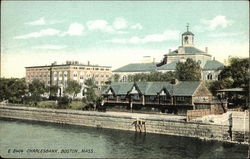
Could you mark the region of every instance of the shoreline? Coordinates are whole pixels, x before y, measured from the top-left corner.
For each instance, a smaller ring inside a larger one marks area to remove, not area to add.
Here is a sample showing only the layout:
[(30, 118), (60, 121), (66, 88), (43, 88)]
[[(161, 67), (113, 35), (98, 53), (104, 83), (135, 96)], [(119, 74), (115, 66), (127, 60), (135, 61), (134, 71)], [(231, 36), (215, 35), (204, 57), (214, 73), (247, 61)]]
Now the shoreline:
[(160, 134), (198, 138), (202, 140), (207, 140), (238, 144), (245, 145), (249, 143), (247, 142), (232, 141), (228, 139), (228, 126), (222, 125), (214, 125), (205, 123), (185, 122), (183, 116), (152, 114), (127, 113), (121, 112), (95, 112), (71, 110), (67, 110), (42, 108), (26, 107), (0, 106), (0, 118), (34, 121), (54, 123), (63, 124), (83, 126), (100, 128), (115, 129), (129, 131), (136, 131), (135, 126), (131, 124), (136, 121), (145, 121), (145, 129), (146, 133)]

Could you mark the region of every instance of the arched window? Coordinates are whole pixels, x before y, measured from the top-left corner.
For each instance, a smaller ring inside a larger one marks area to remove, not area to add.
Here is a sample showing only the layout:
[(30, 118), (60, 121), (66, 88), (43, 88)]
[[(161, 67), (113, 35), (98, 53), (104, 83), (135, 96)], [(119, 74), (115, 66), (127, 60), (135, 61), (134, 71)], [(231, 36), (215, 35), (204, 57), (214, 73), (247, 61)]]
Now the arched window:
[(210, 72), (207, 76), (208, 81), (209, 80), (212, 80), (212, 74)]
[(122, 79), (123, 82), (126, 82), (127, 80), (127, 76), (125, 74)]

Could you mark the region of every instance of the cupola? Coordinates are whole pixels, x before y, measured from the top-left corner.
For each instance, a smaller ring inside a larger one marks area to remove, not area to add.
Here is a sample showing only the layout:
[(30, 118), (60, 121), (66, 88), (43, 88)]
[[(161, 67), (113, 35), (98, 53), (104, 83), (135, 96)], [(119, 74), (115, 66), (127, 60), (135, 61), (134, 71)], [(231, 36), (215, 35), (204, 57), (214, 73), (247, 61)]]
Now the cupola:
[(188, 47), (193, 46), (194, 38), (194, 34), (193, 33), (189, 31), (189, 24), (187, 24), (186, 28), (187, 26), (187, 31), (182, 34), (182, 46), (184, 47)]

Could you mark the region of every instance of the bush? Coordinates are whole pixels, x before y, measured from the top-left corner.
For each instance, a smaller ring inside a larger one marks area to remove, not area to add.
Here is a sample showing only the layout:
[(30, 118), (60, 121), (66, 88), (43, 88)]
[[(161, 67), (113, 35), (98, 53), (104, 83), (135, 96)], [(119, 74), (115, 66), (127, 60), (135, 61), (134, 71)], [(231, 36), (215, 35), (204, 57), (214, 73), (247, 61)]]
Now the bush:
[(72, 101), (69, 105), (70, 108), (73, 109), (77, 110), (81, 110), (86, 104), (80, 101)]
[(46, 108), (56, 108), (57, 106), (56, 102), (54, 101), (42, 101), (38, 103), (37, 106), (37, 107)]
[(70, 105), (69, 104), (71, 103), (71, 99), (66, 96), (57, 98), (58, 100), (58, 102), (56, 108), (61, 109), (65, 109), (70, 108)]

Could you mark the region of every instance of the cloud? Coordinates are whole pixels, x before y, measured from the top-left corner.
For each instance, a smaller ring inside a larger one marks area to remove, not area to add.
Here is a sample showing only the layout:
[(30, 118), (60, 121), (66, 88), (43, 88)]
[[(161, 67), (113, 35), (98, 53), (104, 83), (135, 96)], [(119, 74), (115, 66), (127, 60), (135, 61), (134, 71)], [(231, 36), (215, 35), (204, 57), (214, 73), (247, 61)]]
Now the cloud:
[(128, 22), (123, 18), (116, 18), (113, 23), (113, 27), (118, 30), (120, 29), (124, 29), (128, 27)]
[(31, 25), (35, 25), (33, 26), (38, 25), (49, 25), (54, 24), (62, 22), (57, 20), (53, 20), (47, 21), (46, 19), (46, 22), (44, 17), (42, 17), (39, 19), (34, 21), (28, 22), (27, 22), (24, 24)]
[(67, 32), (66, 32), (62, 35), (66, 34), (71, 35), (74, 36), (72, 35), (77, 35), (78, 36), (83, 34), (84, 26), (81, 24), (77, 23), (74, 23), (70, 24), (70, 25)]
[(37, 49), (46, 49), (57, 50), (66, 48), (68, 46), (62, 45), (43, 45), (41, 46), (35, 46), (32, 48)]
[(223, 32), (219, 33), (214, 33), (207, 35), (210, 37), (226, 37), (233, 36), (237, 36), (240, 34), (238, 33), (232, 33)]
[(42, 18), (41, 18), (37, 20), (25, 23), (25, 24), (30, 25), (45, 25), (46, 24), (43, 16)]
[(143, 38), (140, 38), (136, 36), (132, 37), (128, 39), (114, 39), (110, 40), (110, 42), (115, 43), (119, 43), (124, 44), (128, 43), (132, 44), (136, 44), (154, 42), (160, 42), (170, 40), (177, 40), (179, 37), (180, 32), (179, 31), (171, 30), (167, 30), (165, 31), (161, 34), (154, 34), (148, 35)]
[[(115, 30), (111, 25), (110, 26), (106, 20), (91, 20), (93, 21), (88, 21), (87, 23), (87, 27), (90, 31), (94, 31), (98, 30), (104, 32), (115, 34), (123, 34), (128, 32), (123, 31), (119, 31)], [(122, 27), (121, 23), (119, 27)], [(118, 27), (118, 22), (117, 25), (116, 27)]]
[(226, 28), (227, 27), (233, 23), (233, 21), (231, 20), (226, 19), (226, 17), (224, 16), (218, 15), (220, 16), (217, 16), (210, 20), (204, 20), (204, 19), (200, 21), (204, 24), (207, 25), (208, 25), (208, 29), (210, 30), (214, 30), (218, 27)]
[(137, 23), (133, 25), (129, 28), (133, 29), (137, 29), (139, 30), (143, 29), (142, 25), (139, 23)]
[(55, 29), (49, 28), (47, 29), (41, 30), (38, 32), (34, 32), (27, 34), (14, 37), (14, 39), (23, 39), (36, 38), (46, 36), (50, 36), (59, 35), (60, 33), (60, 31)]

